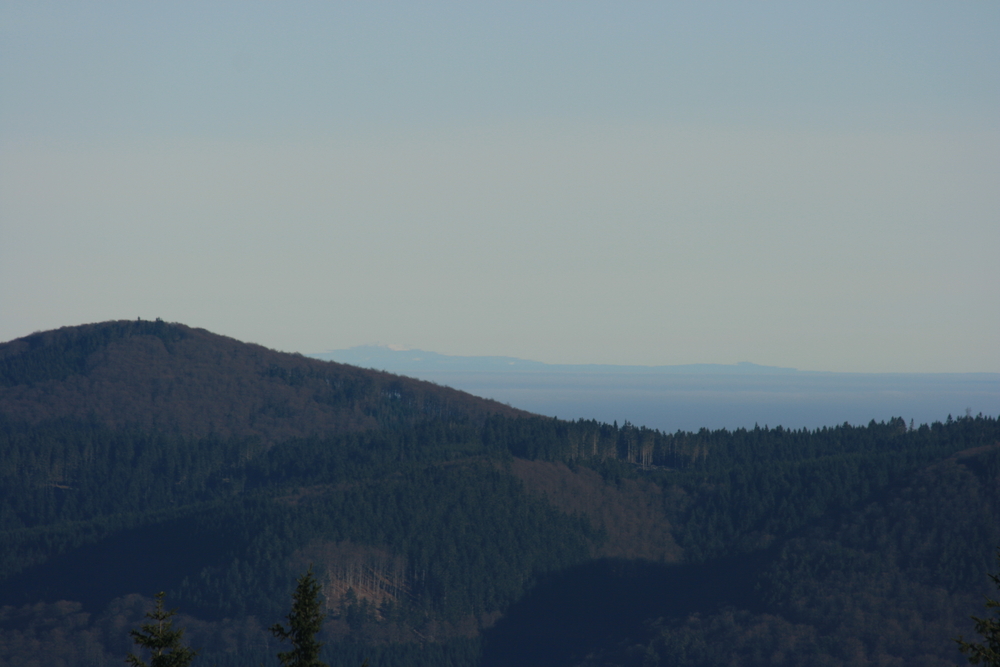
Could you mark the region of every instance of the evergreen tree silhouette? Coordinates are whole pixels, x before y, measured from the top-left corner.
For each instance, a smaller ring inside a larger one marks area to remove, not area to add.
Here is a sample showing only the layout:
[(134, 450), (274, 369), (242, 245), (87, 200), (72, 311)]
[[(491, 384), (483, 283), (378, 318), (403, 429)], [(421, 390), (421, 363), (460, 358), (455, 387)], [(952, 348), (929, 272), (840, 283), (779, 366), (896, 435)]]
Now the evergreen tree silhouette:
[(133, 667), (188, 667), (197, 653), (182, 644), (184, 629), (174, 629), (172, 617), (176, 614), (176, 610), (164, 610), (164, 591), (156, 595), (156, 608), (144, 615), (152, 622), (143, 624), (139, 630), (131, 630), (130, 633), (136, 645), (150, 651), (151, 657), (149, 665), (133, 653), (127, 655), (126, 662)]
[(319, 653), (323, 644), (316, 639), (325, 616), (321, 611), (321, 603), (319, 597), (320, 586), (313, 575), (311, 565), (309, 570), (299, 578), (293, 597), (292, 609), (287, 616), (288, 625), (287, 629), (279, 623), (272, 626), (270, 630), (280, 641), (291, 641), (292, 647), (290, 651), (279, 653), (278, 657), (283, 667), (329, 667), (319, 660)]
[[(982, 664), (992, 667), (1000, 667), (1000, 611), (996, 611), (997, 618), (987, 618), (971, 617), (976, 625), (976, 631), (985, 639), (984, 643), (965, 642), (962, 636), (954, 640), (959, 644), (960, 651), (967, 656), (970, 663), (978, 665)], [(987, 597), (986, 602), (986, 608), (1000, 610), (1000, 602)], [(1000, 591), (1000, 572), (989, 575)], [(997, 550), (997, 560), (1000, 564), (1000, 548)]]

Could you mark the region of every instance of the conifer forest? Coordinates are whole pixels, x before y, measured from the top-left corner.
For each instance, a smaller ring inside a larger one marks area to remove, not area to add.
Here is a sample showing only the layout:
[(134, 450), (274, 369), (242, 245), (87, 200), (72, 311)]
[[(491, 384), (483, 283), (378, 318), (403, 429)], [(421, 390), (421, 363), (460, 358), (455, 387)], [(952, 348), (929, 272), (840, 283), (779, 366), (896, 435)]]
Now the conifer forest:
[[(967, 662), (955, 640), (976, 641), (985, 596), (994, 598), (1000, 530), (1000, 424), (996, 415), (966, 414), (926, 425), (892, 420), (797, 431), (781, 427), (666, 433), (636, 425), (545, 418), (432, 383), (284, 353), (164, 321), (117, 321), (48, 331), (0, 344), (0, 665), (76, 667), (148, 663), (139, 650), (165, 638), (190, 649), (177, 664), (237, 666), (291, 664), (382, 667), (871, 665), (942, 666)], [(294, 663), (300, 628), (315, 628), (303, 641), (313, 662)]]

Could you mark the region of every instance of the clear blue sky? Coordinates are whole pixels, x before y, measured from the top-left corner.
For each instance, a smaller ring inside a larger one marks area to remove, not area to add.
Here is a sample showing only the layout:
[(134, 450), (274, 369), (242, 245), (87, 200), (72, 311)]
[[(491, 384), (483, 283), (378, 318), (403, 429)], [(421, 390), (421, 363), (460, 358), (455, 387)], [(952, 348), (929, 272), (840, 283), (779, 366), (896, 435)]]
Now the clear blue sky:
[(286, 3), (1, 3), (0, 8), (0, 341), (59, 326), (117, 318), (162, 317), (284, 350), (310, 352), (381, 341), (454, 354), (514, 356), (555, 363), (681, 364), (739, 362), (833, 371), (1000, 371), (1000, 3)]

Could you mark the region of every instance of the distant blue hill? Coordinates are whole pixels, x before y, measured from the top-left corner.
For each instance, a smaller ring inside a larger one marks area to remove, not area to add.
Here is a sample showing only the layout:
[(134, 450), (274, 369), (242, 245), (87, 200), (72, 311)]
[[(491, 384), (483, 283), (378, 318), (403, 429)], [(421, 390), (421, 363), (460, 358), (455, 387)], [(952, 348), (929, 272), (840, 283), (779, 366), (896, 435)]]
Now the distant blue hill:
[(1000, 373), (939, 373), (935, 374), (814, 372), (752, 364), (696, 364), (667, 366), (577, 365), (549, 364), (510, 357), (467, 357), (446, 355), (420, 350), (396, 350), (383, 346), (363, 346), (342, 350), (334, 350), (311, 356), (428, 380), (543, 415), (631, 423), (670, 432), (681, 430), (752, 428), (755, 424), (809, 429), (848, 423), (859, 424), (899, 417), (921, 423), (946, 420), (948, 415), (979, 414), (1000, 416)]
[(729, 365), (721, 364), (695, 364), (651, 366), (595, 364), (553, 364), (502, 356), (463, 356), (447, 355), (421, 350), (396, 350), (387, 346), (367, 345), (309, 355), (315, 358), (333, 361), (400, 374), (408, 374), (424, 372), (460, 372), (483, 373), (512, 372), (611, 374), (660, 374), (765, 375), (798, 373), (797, 369), (758, 365), (747, 362)]

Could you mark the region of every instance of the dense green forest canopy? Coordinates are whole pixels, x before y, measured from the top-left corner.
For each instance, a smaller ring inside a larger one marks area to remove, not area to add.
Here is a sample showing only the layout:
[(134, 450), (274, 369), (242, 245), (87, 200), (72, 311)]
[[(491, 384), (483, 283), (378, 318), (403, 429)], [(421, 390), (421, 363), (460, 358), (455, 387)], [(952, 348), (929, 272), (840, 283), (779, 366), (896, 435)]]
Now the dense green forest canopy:
[(110, 322), (41, 332), (0, 345), (0, 414), (34, 423), (62, 418), (98, 422), (106, 426), (193, 437), (258, 437), (266, 443), (315, 434), (393, 428), (428, 419), (461, 416), (477, 421), (490, 414), (525, 415), (521, 410), (426, 382), (270, 350), (183, 325), (143, 321)]
[(266, 628), (282, 617), (297, 577), (311, 565), (323, 587), (325, 661), (332, 665), (500, 665), (953, 664), (958, 658), (950, 636), (968, 633), (1000, 535), (1000, 422), (991, 416), (965, 416), (914, 428), (901, 420), (809, 430), (772, 428), (666, 433), (635, 426), (544, 418), (416, 380), (266, 350), (180, 325), (138, 321), (60, 329), (0, 345), (0, 664), (104, 664), (128, 651), (127, 634), (150, 608), (152, 594), (165, 589), (205, 664), (255, 664), (274, 655)]

